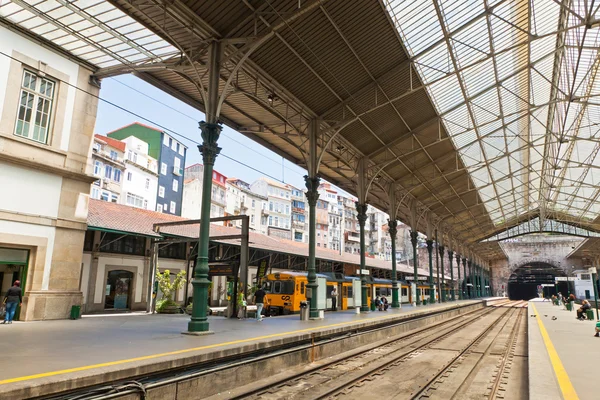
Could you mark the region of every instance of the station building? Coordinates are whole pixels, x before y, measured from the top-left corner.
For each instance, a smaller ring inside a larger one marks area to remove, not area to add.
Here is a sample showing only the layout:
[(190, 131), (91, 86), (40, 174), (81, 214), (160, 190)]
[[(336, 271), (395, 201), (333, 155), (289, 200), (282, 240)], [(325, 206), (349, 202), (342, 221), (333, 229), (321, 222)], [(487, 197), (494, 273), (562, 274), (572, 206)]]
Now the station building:
[(81, 304), (80, 278), (90, 185), (94, 180), (91, 162), (92, 141), (97, 109), (99, 86), (89, 79), (94, 67), (59, 51), (53, 51), (42, 41), (0, 26), (0, 144), (0, 186), (3, 190), (0, 199), (0, 285), (3, 291), (19, 279), (24, 293), (23, 305), (16, 315), (21, 320), (67, 319), (73, 305)]

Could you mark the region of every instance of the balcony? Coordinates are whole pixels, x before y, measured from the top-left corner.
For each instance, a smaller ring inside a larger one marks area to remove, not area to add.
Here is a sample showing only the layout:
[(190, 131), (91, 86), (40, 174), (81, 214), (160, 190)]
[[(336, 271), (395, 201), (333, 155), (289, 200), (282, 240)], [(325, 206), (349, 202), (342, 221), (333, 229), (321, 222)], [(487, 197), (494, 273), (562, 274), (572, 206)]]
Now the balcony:
[(293, 222), (292, 223), (292, 228), (296, 230), (305, 231), (306, 227), (306, 224), (303, 222), (299, 222), (295, 221)]
[(173, 166), (173, 174), (178, 176), (182, 176), (183, 174), (183, 169), (181, 167)]
[(347, 233), (346, 231), (346, 240), (351, 242), (355, 242), (359, 243), (360, 241), (360, 234), (357, 232), (348, 231)]
[(261, 211), (261, 215), (268, 216), (270, 213), (271, 212), (267, 209), (263, 208)]
[(296, 207), (292, 207), (292, 214), (299, 214), (304, 215), (305, 213), (305, 209)]

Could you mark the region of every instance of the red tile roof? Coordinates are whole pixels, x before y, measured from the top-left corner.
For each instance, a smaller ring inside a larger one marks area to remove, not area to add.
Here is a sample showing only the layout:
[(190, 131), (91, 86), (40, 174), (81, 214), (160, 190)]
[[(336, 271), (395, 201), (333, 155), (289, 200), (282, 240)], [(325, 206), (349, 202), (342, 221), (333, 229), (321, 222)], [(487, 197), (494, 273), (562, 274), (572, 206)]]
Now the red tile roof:
[[(88, 227), (92, 229), (103, 229), (154, 237), (160, 237), (153, 229), (153, 223), (181, 221), (186, 221), (186, 218), (132, 207), (99, 200), (89, 199)], [(250, 248), (308, 257), (308, 244), (265, 235), (250, 231), (249, 236)], [(331, 249), (316, 248), (316, 254), (317, 258), (324, 260), (360, 265), (360, 258), (358, 254), (341, 253)], [(163, 234), (198, 239), (199, 235), (199, 224), (166, 227), (159, 229)], [(210, 236), (214, 238), (220, 236), (240, 234), (241, 229), (214, 224), (210, 224)], [(384, 269), (391, 269), (391, 261), (371, 258), (367, 258), (366, 263), (367, 267), (374, 267)], [(412, 273), (412, 267), (398, 262), (397, 271), (403, 273)], [(240, 245), (240, 239), (223, 240), (219, 239), (211, 239), (211, 241), (235, 245)], [(428, 275), (427, 271), (421, 268), (419, 275)]]
[(93, 135), (100, 140), (101, 140), (110, 146), (119, 150), (124, 153), (126, 148), (126, 143), (122, 142), (118, 140), (101, 135), (97, 134)]

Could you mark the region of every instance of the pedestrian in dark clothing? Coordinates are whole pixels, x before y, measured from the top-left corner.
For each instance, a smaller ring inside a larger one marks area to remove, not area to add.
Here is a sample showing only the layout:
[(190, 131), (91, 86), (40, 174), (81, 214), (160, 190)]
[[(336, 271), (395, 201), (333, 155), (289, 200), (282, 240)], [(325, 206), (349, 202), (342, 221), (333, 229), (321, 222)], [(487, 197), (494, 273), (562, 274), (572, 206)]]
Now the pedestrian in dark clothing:
[(4, 303), (6, 304), (6, 312), (5, 319), (1, 324), (11, 324), (15, 314), (17, 306), (22, 304), (22, 292), (20, 286), (20, 281), (16, 280), (12, 287), (8, 289), (4, 299)]
[(337, 298), (338, 294), (336, 286), (335, 288), (334, 286), (331, 293), (332, 305), (332, 311), (337, 311)]

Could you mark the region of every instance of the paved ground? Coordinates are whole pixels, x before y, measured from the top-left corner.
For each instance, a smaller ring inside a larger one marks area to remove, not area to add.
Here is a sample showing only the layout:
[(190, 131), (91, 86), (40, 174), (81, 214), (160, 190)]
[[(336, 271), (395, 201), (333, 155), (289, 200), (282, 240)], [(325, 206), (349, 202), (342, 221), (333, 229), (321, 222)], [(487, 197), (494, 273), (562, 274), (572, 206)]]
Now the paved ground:
[[(399, 311), (373, 312), (358, 315), (353, 311), (326, 313), (324, 321), (300, 321), (298, 315), (267, 318), (263, 321), (228, 319), (221, 317), (209, 317), (210, 327), (216, 334), (205, 336), (187, 336), (180, 333), (188, 328), (189, 315), (138, 315), (85, 318), (75, 321), (69, 320), (15, 323), (11, 325), (0, 325), (0, 352), (4, 359), (14, 359), (10, 368), (0, 368), (0, 385), (8, 383), (14, 378), (99, 364), (175, 351), (199, 351), (231, 346), (283, 336), (287, 334), (320, 329), (334, 325), (342, 326), (368, 319), (387, 318), (416, 310), (412, 306), (404, 306)], [(434, 309), (448, 305), (476, 302), (481, 300), (467, 300), (419, 307), (417, 309)]]
[[(536, 302), (532, 303), (541, 321), (566, 373), (568, 379), (556, 377), (561, 373), (556, 374), (557, 362), (552, 363), (552, 358), (547, 350), (545, 354), (532, 354), (530, 349), (529, 359), (543, 360), (548, 359), (553, 368), (546, 368), (549, 375), (554, 368), (554, 376), (546, 380), (550, 385), (553, 381), (556, 388), (568, 389), (568, 380), (571, 384), (580, 400), (590, 400), (600, 398), (597, 382), (594, 378), (600, 356), (600, 338), (594, 337), (595, 321), (577, 321), (575, 311), (569, 312), (558, 306), (554, 306), (547, 302)], [(537, 335), (540, 330), (538, 323), (530, 323), (539, 319), (530, 316), (535, 313), (530, 305), (529, 311), (530, 327), (530, 335)], [(565, 396), (563, 391), (563, 398), (567, 399), (576, 397)], [(535, 341), (543, 340), (542, 334)]]

